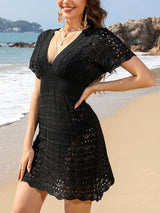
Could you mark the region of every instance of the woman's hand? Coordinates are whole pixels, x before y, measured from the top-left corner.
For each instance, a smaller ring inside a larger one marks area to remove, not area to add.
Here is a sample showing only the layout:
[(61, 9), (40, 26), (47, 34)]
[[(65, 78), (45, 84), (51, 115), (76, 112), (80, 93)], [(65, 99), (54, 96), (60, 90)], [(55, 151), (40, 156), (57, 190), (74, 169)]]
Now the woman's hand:
[(34, 151), (32, 147), (24, 147), (20, 163), (20, 167), (23, 166), (24, 169), (22, 170), (23, 169), (19, 168), (19, 171), (17, 179), (18, 181), (20, 180), (21, 182), (25, 171), (25, 169), (27, 164), (27, 171), (30, 172), (32, 163), (34, 156)]
[(76, 103), (74, 107), (75, 110), (82, 102), (84, 99), (86, 101), (89, 96), (94, 92), (96, 92), (95, 88), (95, 84), (99, 84), (99, 82), (95, 82), (97, 83), (91, 84), (87, 87), (85, 88), (80, 98)]

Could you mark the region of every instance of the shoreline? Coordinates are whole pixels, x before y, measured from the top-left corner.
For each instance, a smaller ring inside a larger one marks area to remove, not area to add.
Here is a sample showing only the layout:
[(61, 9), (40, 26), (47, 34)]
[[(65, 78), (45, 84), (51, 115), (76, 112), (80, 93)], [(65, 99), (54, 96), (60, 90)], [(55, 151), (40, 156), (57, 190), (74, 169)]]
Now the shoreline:
[[(93, 202), (91, 212), (94, 213), (100, 212), (102, 213), (111, 212), (115, 213), (119, 211), (125, 213), (131, 212), (132, 213), (139, 212), (140, 209), (142, 213), (159, 212), (160, 210), (159, 201), (160, 181), (159, 170), (160, 166), (159, 155), (160, 143), (159, 145), (160, 137), (159, 125), (160, 109), (160, 91), (159, 93), (149, 94), (144, 96), (138, 97), (134, 99), (124, 107), (119, 109), (111, 116), (106, 118), (100, 119), (100, 121), (106, 144), (108, 155), (115, 178), (115, 183), (108, 191), (104, 193), (102, 200), (99, 202)], [(10, 212), (16, 188), (18, 181), (11, 178), (6, 185), (2, 186), (0, 192), (1, 208), (3, 212)], [(54, 211), (57, 212), (64, 212), (63, 200), (58, 200), (53, 196), (48, 195), (41, 209), (41, 213), (50, 213)], [(23, 123), (19, 120), (17, 125), (14, 124), (17, 132), (23, 129), (24, 131), (26, 124), (26, 119), (23, 119)], [(24, 133), (22, 130), (21, 136), (23, 139)], [(15, 133), (11, 137), (15, 140)], [(22, 140), (18, 147), (22, 147)], [(10, 136), (9, 135), (6, 135), (6, 139)], [(9, 125), (4, 129), (8, 129)], [(20, 152), (19, 154), (18, 158), (19, 160)]]

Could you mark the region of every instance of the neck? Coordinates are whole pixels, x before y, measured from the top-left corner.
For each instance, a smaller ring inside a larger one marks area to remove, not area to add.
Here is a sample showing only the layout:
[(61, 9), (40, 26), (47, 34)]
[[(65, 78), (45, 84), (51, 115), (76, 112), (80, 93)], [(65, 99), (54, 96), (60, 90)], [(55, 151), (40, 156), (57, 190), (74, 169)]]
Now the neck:
[(82, 27), (83, 29), (83, 25), (82, 25), (80, 20), (75, 18), (71, 19), (66, 19), (65, 26), (66, 29), (69, 30), (74, 30), (78, 29)]

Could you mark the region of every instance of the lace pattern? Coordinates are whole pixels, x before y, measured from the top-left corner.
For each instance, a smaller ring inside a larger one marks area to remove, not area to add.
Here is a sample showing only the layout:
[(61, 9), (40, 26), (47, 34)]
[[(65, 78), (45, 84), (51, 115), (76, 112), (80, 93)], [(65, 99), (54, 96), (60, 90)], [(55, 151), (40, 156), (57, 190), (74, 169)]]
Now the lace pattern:
[[(83, 103), (79, 109), (77, 107), (77, 116), (71, 118), (75, 121), (76, 119), (79, 125), (76, 132), (70, 132), (72, 133), (58, 131), (53, 128), (52, 129), (45, 127), (47, 125), (41, 126), (39, 134), (33, 144), (33, 147), (35, 151), (35, 157), (32, 165), (32, 169), (29, 174), (26, 169), (23, 180), (28, 182), (30, 186), (36, 187), (42, 190), (46, 190), (49, 194), (54, 195), (58, 200), (65, 199), (71, 200), (74, 199), (79, 199), (83, 201), (88, 200), (92, 200), (100, 201), (104, 192), (108, 190), (109, 188), (115, 181), (113, 176), (108, 157), (103, 135), (96, 115), (87, 103)], [(57, 121), (53, 120), (51, 123), (56, 125)], [(42, 115), (40, 123), (43, 123), (43, 115)], [(86, 120), (82, 119), (85, 115)], [(81, 120), (85, 126), (82, 126)]]
[(41, 75), (42, 71), (45, 67), (37, 61), (38, 60), (36, 59), (41, 57), (40, 51), (42, 46), (41, 47), (42, 42), (48, 34), (48, 31), (50, 30), (47, 30), (41, 33), (40, 34), (37, 39), (36, 44), (34, 48), (33, 52), (30, 58), (29, 65), (29, 69), (31, 69), (35, 74), (38, 79), (41, 79)]

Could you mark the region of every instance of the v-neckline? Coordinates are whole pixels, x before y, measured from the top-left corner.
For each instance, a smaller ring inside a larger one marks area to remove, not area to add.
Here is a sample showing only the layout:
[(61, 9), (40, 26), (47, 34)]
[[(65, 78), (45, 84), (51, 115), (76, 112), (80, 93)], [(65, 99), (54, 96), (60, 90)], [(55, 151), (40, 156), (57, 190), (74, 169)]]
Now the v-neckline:
[(46, 55), (47, 64), (48, 64), (51, 68), (57, 59), (59, 57), (67, 50), (78, 41), (80, 40), (80, 39), (83, 35), (84, 31), (88, 30), (88, 29), (92, 27), (90, 25), (89, 27), (81, 31), (79, 35), (71, 42), (56, 55), (54, 59), (51, 63), (48, 61), (48, 50), (50, 43), (52, 39), (55, 34), (55, 31), (57, 31), (61, 29), (62, 28), (52, 29), (51, 28), (51, 33), (48, 40), (46, 41), (48, 42), (46, 46), (47, 46)]

